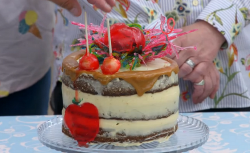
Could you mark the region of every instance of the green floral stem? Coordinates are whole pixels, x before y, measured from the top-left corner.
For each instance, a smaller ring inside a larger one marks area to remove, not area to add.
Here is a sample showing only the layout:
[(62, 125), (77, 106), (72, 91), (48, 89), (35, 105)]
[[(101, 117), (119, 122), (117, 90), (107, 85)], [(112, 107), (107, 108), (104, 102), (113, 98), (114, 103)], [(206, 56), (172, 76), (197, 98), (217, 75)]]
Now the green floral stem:
[(215, 107), (216, 108), (220, 101), (225, 97), (224, 94), (227, 86), (229, 82), (228, 80), (226, 84), (224, 87), (223, 91), (221, 95), (218, 99), (216, 98), (214, 99)]
[(223, 97), (227, 86), (229, 82), (228, 80), (223, 90), (222, 95)]
[(228, 78), (227, 74), (223, 72), (220, 72), (224, 75)]
[(183, 27), (186, 26), (187, 22), (187, 17), (184, 17), (184, 20)]
[(248, 91), (246, 91), (241, 94), (236, 93), (232, 93), (225, 95), (221, 96), (218, 100), (215, 100), (215, 109), (217, 106), (220, 102), (220, 101), (226, 97), (235, 95), (236, 96), (237, 96), (248, 99), (250, 100), (248, 97), (244, 96), (244, 94)]
[(214, 13), (218, 13), (217, 12), (226, 10), (231, 8), (235, 5), (233, 4), (227, 8), (222, 9), (224, 8), (214, 11)]
[[(227, 79), (227, 80), (226, 84), (224, 88), (221, 96), (224, 96), (225, 91), (227, 86), (228, 86), (229, 82), (228, 79), (229, 81), (228, 77), (229, 78), (228, 74), (230, 74), (230, 67), (228, 70), (229, 73), (226, 73)], [(220, 96), (219, 100), (221, 98)]]
[(223, 8), (215, 11), (211, 13), (207, 16), (206, 21), (208, 21), (208, 19), (213, 15), (214, 17), (216, 13), (222, 11), (223, 11), (231, 8), (235, 5), (233, 4), (227, 8), (224, 8), (223, 10)]
[(225, 92), (228, 85), (231, 80), (232, 82), (232, 78), (233, 79), (235, 75), (237, 75), (238, 72), (236, 72), (232, 74), (231, 75), (230, 68), (231, 67), (225, 69), (225, 73), (221, 73), (223, 74), (227, 77), (227, 81), (225, 86), (224, 87), (223, 91), (220, 97), (218, 99), (217, 96), (215, 96), (214, 101), (215, 105), (215, 109), (217, 106), (220, 102), (220, 101), (226, 97), (233, 95), (242, 97), (243, 98), (249, 99), (250, 100), (248, 97), (244, 96), (244, 95), (247, 91), (244, 92), (240, 94), (236, 93), (230, 93), (225, 95)]
[(236, 93), (232, 93), (228, 94), (223, 97), (224, 98), (228, 96), (234, 95), (242, 97), (250, 100), (248, 97), (244, 96), (244, 94), (248, 91), (246, 91), (241, 94)]

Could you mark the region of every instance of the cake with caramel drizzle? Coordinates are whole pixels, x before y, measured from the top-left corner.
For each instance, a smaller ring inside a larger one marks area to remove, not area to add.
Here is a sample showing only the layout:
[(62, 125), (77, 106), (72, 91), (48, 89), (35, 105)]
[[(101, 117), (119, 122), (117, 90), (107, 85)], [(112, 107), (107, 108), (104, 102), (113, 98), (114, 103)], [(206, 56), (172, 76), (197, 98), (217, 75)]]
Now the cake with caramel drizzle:
[[(178, 73), (179, 70), (176, 62), (164, 56), (170, 54), (174, 51), (170, 40), (177, 37), (169, 37), (167, 34), (180, 31), (174, 29), (168, 30), (152, 30), (148, 34), (147, 29), (142, 28), (137, 24), (128, 25), (121, 23), (111, 25), (110, 29), (112, 49), (112, 54), (108, 54), (108, 33), (106, 28), (102, 28), (98, 31), (97, 27), (89, 26), (89, 30), (100, 32), (105, 34), (101, 35), (91, 35), (92, 39), (89, 46), (89, 53), (84, 49), (71, 54), (64, 59), (62, 68), (63, 72), (62, 81), (63, 102), (64, 106), (63, 113), (64, 119), (62, 127), (63, 133), (77, 140), (80, 146), (85, 146), (90, 143), (105, 143), (120, 146), (131, 146), (154, 141), (163, 142), (168, 140), (170, 136), (174, 134), (178, 128), (177, 120), (179, 112), (178, 109), (179, 98)], [(80, 45), (86, 44), (85, 39), (82, 39)], [(72, 23), (84, 28), (84, 24)], [(166, 19), (162, 16), (162, 23)]]

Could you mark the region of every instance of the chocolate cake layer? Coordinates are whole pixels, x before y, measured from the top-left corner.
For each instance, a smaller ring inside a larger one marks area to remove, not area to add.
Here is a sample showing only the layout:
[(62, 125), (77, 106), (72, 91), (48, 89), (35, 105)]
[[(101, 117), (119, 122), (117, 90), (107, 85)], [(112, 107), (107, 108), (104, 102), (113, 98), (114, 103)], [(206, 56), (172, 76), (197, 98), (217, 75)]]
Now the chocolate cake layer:
[[(124, 142), (141, 143), (149, 141), (152, 141), (157, 139), (166, 137), (170, 136), (176, 132), (178, 128), (178, 124), (175, 125), (175, 126), (169, 129), (163, 130), (164, 131), (155, 132), (149, 135), (141, 136), (131, 136), (127, 135), (124, 133), (117, 133), (116, 135), (116, 139), (114, 139), (107, 137), (107, 136), (109, 132), (102, 129), (100, 129), (98, 134), (93, 143), (105, 143), (118, 142), (122, 143)], [(66, 135), (70, 137), (72, 137), (72, 136), (67, 128), (63, 125), (62, 126), (62, 132)]]
[[(107, 85), (102, 85), (100, 82), (90, 75), (84, 74), (78, 77), (78, 79), (73, 82), (70, 77), (65, 74), (63, 74), (62, 78), (62, 82), (67, 86), (74, 90), (79, 90), (85, 93), (93, 94), (94, 95), (100, 94), (104, 96), (112, 96), (110, 97), (117, 96), (126, 96), (133, 95), (137, 94), (137, 92), (133, 86), (125, 81), (126, 80), (120, 79), (118, 78), (113, 80)], [(159, 83), (155, 85), (154, 86), (154, 87), (150, 90), (145, 93), (155, 93), (160, 92), (169, 88), (173, 86), (178, 86), (178, 79), (177, 75), (175, 81), (170, 81), (169, 77), (165, 75), (161, 75), (157, 80)]]

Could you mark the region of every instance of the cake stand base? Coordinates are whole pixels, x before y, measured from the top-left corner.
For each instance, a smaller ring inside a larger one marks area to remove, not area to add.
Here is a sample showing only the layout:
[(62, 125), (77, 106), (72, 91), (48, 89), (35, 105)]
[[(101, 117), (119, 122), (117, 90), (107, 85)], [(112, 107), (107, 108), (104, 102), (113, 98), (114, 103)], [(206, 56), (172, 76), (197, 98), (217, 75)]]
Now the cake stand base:
[(169, 141), (161, 143), (155, 142), (146, 143), (139, 146), (125, 147), (118, 147), (113, 145), (103, 144), (98, 144), (100, 145), (95, 144), (91, 145), (91, 143), (88, 148), (78, 146), (75, 140), (67, 136), (62, 133), (62, 123), (63, 117), (57, 117), (42, 124), (38, 127), (38, 137), (41, 142), (42, 143), (47, 146), (58, 151), (74, 153), (76, 152), (85, 153), (145, 153), (179, 153), (194, 149), (204, 144), (208, 140), (209, 134), (209, 129), (207, 125), (200, 121), (196, 119), (189, 117), (180, 115), (178, 119), (178, 129), (175, 134), (170, 137)]

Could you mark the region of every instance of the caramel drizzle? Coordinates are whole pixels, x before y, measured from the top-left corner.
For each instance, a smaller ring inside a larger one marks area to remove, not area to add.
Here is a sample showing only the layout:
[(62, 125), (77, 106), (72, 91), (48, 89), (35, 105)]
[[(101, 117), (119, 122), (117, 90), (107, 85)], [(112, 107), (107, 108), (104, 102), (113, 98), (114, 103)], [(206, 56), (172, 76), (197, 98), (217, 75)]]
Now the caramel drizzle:
[(112, 75), (105, 75), (100, 72), (92, 71), (79, 70), (78, 65), (79, 67), (79, 63), (76, 61), (85, 54), (85, 51), (78, 51), (74, 53), (73, 53), (68, 56), (63, 60), (62, 69), (63, 72), (70, 77), (73, 82), (82, 74), (92, 74), (95, 79), (99, 81), (102, 85), (106, 85), (111, 81), (114, 79), (119, 78), (124, 80), (129, 83), (136, 89), (138, 96), (142, 96), (147, 91), (151, 90), (158, 78), (163, 75), (166, 75), (170, 77), (172, 72), (176, 72), (174, 73), (177, 74), (179, 70), (178, 66), (176, 62), (168, 58), (162, 58), (165, 60), (169, 62), (170, 66), (154, 70), (148, 71), (131, 71), (119, 72)]

